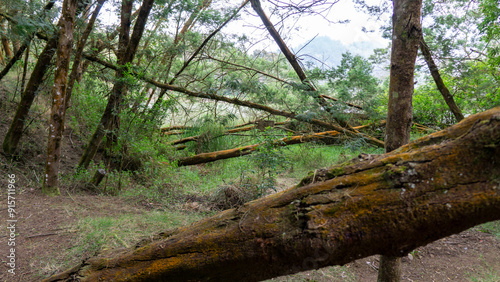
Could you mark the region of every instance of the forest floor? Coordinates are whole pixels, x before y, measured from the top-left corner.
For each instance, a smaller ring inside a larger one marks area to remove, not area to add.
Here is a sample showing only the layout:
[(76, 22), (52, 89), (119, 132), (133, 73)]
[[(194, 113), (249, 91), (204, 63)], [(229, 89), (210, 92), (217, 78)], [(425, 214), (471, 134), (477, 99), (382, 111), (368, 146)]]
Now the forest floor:
[[(34, 187), (20, 187), (17, 197), (16, 250), (16, 275), (7, 273), (6, 258), (8, 252), (6, 228), (2, 228), (0, 252), (2, 256), (2, 269), (0, 275), (0, 281), (37, 281), (77, 263), (85, 257), (94, 253), (87, 253), (71, 256), (87, 230), (83, 230), (79, 221), (86, 218), (117, 218), (125, 214), (134, 215), (139, 219), (157, 209), (161, 211), (169, 207), (157, 207), (143, 200), (109, 196), (85, 195), (72, 195), (66, 191), (59, 197), (48, 197), (43, 195)], [(481, 227), (476, 227), (461, 233), (453, 235), (417, 249), (408, 256), (403, 258), (403, 281), (500, 281), (500, 239), (483, 231)], [(272, 281), (376, 281), (378, 263), (378, 257), (374, 256), (360, 259), (341, 267), (329, 267), (321, 269), (273, 279)], [(187, 224), (192, 221), (189, 213), (199, 213), (190, 209), (188, 204), (181, 212), (181, 217), (185, 216), (186, 220), (181, 220), (180, 225)], [(2, 208), (2, 218), (5, 218), (6, 210)], [(5, 193), (2, 193), (2, 202), (6, 201)], [(124, 247), (129, 245), (122, 241)], [(4, 219), (2, 226), (6, 225)]]
[[(78, 190), (77, 187), (63, 187), (59, 197), (48, 197), (41, 194), (40, 187), (40, 179), (43, 169), (46, 132), (45, 124), (37, 117), (28, 128), (20, 148), (21, 156), (15, 163), (0, 154), (0, 175), (2, 191), (0, 198), (0, 256), (2, 263), (0, 270), (0, 281), (37, 281), (63, 270), (98, 252), (130, 247), (149, 234), (154, 234), (166, 229), (188, 224), (217, 212), (204, 197), (179, 198), (172, 206), (140, 196), (106, 196)], [(500, 221), (474, 227), (459, 234), (453, 235), (417, 249), (403, 259), (402, 281), (500, 281)], [(330, 267), (272, 279), (272, 281), (376, 281), (378, 262), (378, 257), (374, 256), (357, 260), (344, 266)], [(8, 229), (7, 190), (8, 175), (15, 174), (16, 183), (15, 250), (16, 261), (15, 276), (8, 272), (7, 259), (12, 247), (7, 244), (10, 234)], [(84, 144), (72, 135), (72, 130), (67, 128), (62, 153), (62, 175), (69, 175), (80, 155)], [(0, 99), (0, 140), (5, 136), (15, 104), (7, 99)], [(278, 179), (282, 189), (289, 187), (294, 183), (289, 179)], [(193, 170), (202, 170), (204, 167), (192, 167)], [(495, 229), (496, 235), (488, 233)]]

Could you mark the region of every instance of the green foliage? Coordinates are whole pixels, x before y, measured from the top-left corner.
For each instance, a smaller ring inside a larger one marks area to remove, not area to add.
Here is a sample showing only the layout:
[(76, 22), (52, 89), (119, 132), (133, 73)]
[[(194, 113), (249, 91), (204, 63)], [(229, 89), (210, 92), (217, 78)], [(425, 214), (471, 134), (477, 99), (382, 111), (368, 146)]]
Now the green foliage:
[[(353, 55), (348, 52), (342, 55), (341, 64), (337, 67), (333, 68), (325, 73), (328, 80), (328, 85), (335, 94), (334, 96), (344, 102), (350, 102), (359, 106), (363, 107), (365, 112), (372, 116), (376, 114), (375, 108), (377, 102), (380, 98), (382, 92), (379, 83), (378, 79), (374, 77), (372, 73), (373, 67), (369, 61), (358, 55)], [(343, 103), (333, 103), (333, 110), (339, 113), (339, 117), (343, 117), (347, 113), (357, 111)]]
[(252, 156), (253, 159), (258, 168), (259, 172), (258, 174), (262, 181), (258, 186), (259, 192), (263, 195), (269, 190), (275, 190), (276, 180), (276, 176), (285, 170), (290, 165), (284, 153), (285, 147), (281, 147), (279, 143), (281, 141), (275, 142), (280, 137), (275, 130), (271, 128), (267, 128), (257, 139), (259, 140), (259, 145), (256, 151)]
[[(446, 73), (441, 74), (444, 82), (452, 94), (457, 105), (462, 111), (466, 115), (474, 114), (500, 105), (500, 82), (491, 71), (490, 67), (480, 62), (475, 63), (470, 63), (461, 65), (461, 71), (458, 76), (453, 76)], [(456, 123), (455, 119), (435, 85), (435, 83), (431, 77), (427, 76), (424, 84), (417, 86), (413, 97), (414, 113), (414, 120), (419, 123), (441, 126), (446, 126)]]
[(489, 65), (495, 67), (498, 71), (498, 67), (500, 64), (500, 27), (499, 23), (500, 15), (500, 9), (499, 4), (497, 0), (481, 0), (479, 6), (480, 10), (483, 15), (482, 21), (479, 23), (478, 27), (481, 33), (484, 35), (483, 40), (491, 46), (488, 50), (488, 55)]
[(104, 110), (107, 102), (104, 98), (108, 90), (108, 86), (102, 81), (98, 79), (94, 79), (91, 77), (85, 77), (85, 84), (79, 85), (75, 84), (74, 89), (74, 94), (71, 98), (70, 107), (67, 114), (67, 123), (75, 132), (75, 134), (85, 140), (90, 137), (91, 133), (98, 124)]
[(225, 129), (224, 124), (229, 122), (235, 117), (231, 116), (223, 116), (216, 121), (211, 116), (205, 116), (198, 120), (195, 126), (190, 129), (187, 133), (187, 135), (192, 136), (201, 136), (195, 143), (191, 144), (191, 149), (197, 153), (210, 152), (228, 149), (232, 147), (231, 137), (225, 135)]

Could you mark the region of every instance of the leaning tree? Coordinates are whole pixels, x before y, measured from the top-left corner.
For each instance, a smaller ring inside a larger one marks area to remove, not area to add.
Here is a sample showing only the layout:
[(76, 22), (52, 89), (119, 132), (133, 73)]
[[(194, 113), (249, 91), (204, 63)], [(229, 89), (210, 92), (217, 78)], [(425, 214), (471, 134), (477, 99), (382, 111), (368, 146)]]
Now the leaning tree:
[(457, 125), (414, 141), (391, 152), (380, 155), (361, 155), (357, 158), (326, 170), (316, 171), (292, 188), (220, 213), (191, 225), (155, 235), (127, 250), (117, 250), (86, 259), (70, 269), (44, 281), (254, 281), (331, 265), (342, 265), (354, 260), (377, 254), (393, 257), (404, 255), (418, 247), (482, 223), (500, 219), (500, 107), (466, 118)]

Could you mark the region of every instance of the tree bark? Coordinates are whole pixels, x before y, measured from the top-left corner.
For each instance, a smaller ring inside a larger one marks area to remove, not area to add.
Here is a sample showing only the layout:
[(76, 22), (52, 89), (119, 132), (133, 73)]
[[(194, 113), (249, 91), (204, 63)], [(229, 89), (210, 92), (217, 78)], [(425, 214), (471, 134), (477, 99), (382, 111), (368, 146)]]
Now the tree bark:
[(59, 22), (60, 31), (57, 52), (57, 57), (56, 68), (54, 76), (54, 84), (52, 90), (52, 104), (49, 125), (49, 131), (47, 145), (47, 158), (45, 168), (45, 175), (44, 182), (42, 186), (42, 192), (47, 195), (59, 195), (60, 193), (58, 186), (59, 167), (61, 150), (61, 141), (64, 128), (65, 106), (67, 80), (73, 42), (73, 28), (78, 0), (65, 0), (63, 3), (61, 18)]
[(54, 35), (47, 43), (45, 47), (42, 51), (32, 72), (30, 78), (22, 95), (11, 124), (3, 142), (3, 150), (5, 154), (13, 156), (15, 153), (24, 129), (24, 125), (27, 120), (30, 109), (39, 88), (43, 81), (43, 77), (50, 65), (51, 60), (56, 51), (58, 40), (58, 35)]
[(394, 0), (393, 24), (391, 60), (388, 109), (386, 130), (385, 147), (387, 152), (391, 151), (409, 142), (412, 119), (412, 100), (414, 81), (414, 73), (415, 63), (421, 35), (421, 26), (420, 22), (422, 1), (402, 0)]
[(44, 281), (257, 281), (269, 278), (332, 265), (342, 265), (357, 259), (377, 254), (400, 257), (418, 247), (482, 223), (500, 219), (500, 106), (466, 119), (450, 128), (419, 139), (392, 152), (380, 155), (365, 155), (304, 179), (299, 185), (276, 194), (247, 203), (235, 209), (227, 210), (192, 225), (163, 233), (146, 240), (130, 250), (121, 252), (117, 251), (91, 258), (62, 273), (49, 278)]
[[(23, 93), (24, 91), (26, 79), (26, 77), (28, 70), (29, 57), (30, 49), (30, 45), (27, 45), (27, 47), (25, 51), (25, 56), (23, 67), (23, 71), (21, 80), (21, 84), (20, 93)], [(21, 51), (21, 48), (25, 45), (22, 45), (20, 49)]]
[(439, 72), (438, 68), (433, 59), (429, 48), (425, 42), (423, 36), (422, 36), (420, 40), (420, 49), (428, 66), (430, 72), (435, 82), (438, 89), (442, 95), (446, 103), (458, 122), (465, 118), (464, 117), (460, 109), (456, 104), (453, 98), (448, 89), (444, 83)]
[[(415, 64), (419, 43), (421, 36), (421, 14), (422, 0), (393, 0), (393, 11), (392, 24), (393, 22), (391, 57), (391, 63), (389, 89), (389, 97), (385, 138), (385, 151), (390, 152), (408, 143), (410, 139), (410, 135), (413, 113), (412, 97), (413, 93)], [(386, 257), (382, 256), (380, 262), (378, 277), (378, 282), (397, 282), (401, 280), (401, 262), (400, 258), (393, 256)]]
[(153, 7), (154, 0), (144, 0), (139, 12), (134, 28), (133, 32), (129, 39), (129, 32), (130, 18), (132, 3), (134, 1), (124, 1), (125, 5), (122, 14), (122, 30), (120, 31), (118, 63), (120, 67), (116, 69), (116, 81), (113, 87), (112, 93), (109, 98), (107, 106), (96, 129), (89, 142), (77, 166), (87, 169), (92, 160), (105, 133), (105, 130), (110, 129), (111, 124), (117, 124), (118, 115), (120, 111), (121, 101), (126, 90), (126, 85), (123, 79), (125, 69), (122, 68), (128, 63), (132, 62), (140, 40), (142, 36), (149, 13)]

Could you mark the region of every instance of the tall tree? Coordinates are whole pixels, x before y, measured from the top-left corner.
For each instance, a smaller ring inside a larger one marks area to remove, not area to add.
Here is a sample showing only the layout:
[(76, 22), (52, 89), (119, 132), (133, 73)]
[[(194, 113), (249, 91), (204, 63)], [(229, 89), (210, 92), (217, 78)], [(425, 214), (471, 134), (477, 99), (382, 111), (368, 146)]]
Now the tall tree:
[[(58, 32), (49, 39), (41, 53), (33, 70), (32, 70), (30, 78), (22, 95), (15, 114), (2, 145), (4, 153), (11, 156), (15, 155), (17, 148), (23, 132), (25, 123), (28, 119), (30, 109), (40, 86), (44, 82), (43, 77), (50, 66), (52, 58), (56, 51), (58, 44), (59, 36)], [(52, 7), (51, 3), (54, 1), (49, 1), (45, 8)], [(79, 4), (86, 0), (78, 0)], [(20, 50), (16, 53), (23, 54)], [(76, 10), (80, 10), (78, 6)]]
[(5, 136), (3, 143), (3, 150), (6, 155), (15, 155), (16, 151), (24, 129), (24, 126), (28, 119), (30, 109), (39, 88), (43, 82), (43, 78), (51, 63), (52, 58), (56, 51), (58, 40), (58, 34), (55, 34), (46, 44), (39, 57), (31, 74), (30, 78), (22, 95), (15, 114), (7, 133)]
[[(421, 36), (421, 16), (422, 0), (393, 0), (393, 12), (392, 21), (393, 25), (392, 36), (392, 42), (389, 89), (389, 96), (385, 140), (385, 148), (386, 152), (390, 152), (408, 143), (410, 136), (410, 132), (412, 121), (412, 99), (414, 83), (414, 75), (415, 63)], [(383, 282), (400, 281), (401, 277), (401, 261), (399, 256), (381, 256), (378, 281)]]
[(52, 105), (49, 126), (49, 130), (47, 146), (47, 157), (45, 169), (45, 177), (42, 189), (43, 193), (49, 195), (59, 195), (58, 180), (62, 135), (64, 128), (65, 105), (67, 80), (73, 42), (73, 29), (75, 18), (76, 8), (78, 0), (65, 0), (63, 3), (61, 19), (59, 21), (59, 40), (57, 50), (57, 57), (56, 68), (54, 76), (54, 84), (52, 90)]
[(72, 93), (74, 85), (77, 79), (82, 73), (82, 63), (81, 65), (83, 55), (83, 51), (86, 44), (88, 38), (93, 28), (94, 24), (101, 9), (103, 5), (106, 0), (98, 0), (96, 8), (94, 10), (85, 30), (81, 36), (75, 51), (75, 55), (71, 72), (69, 76), (67, 90), (67, 96), (65, 100), (65, 112), (69, 104)]
[(124, 80), (126, 70), (126, 65), (132, 62), (144, 30), (148, 17), (153, 5), (154, 0), (144, 0), (139, 12), (132, 34), (129, 38), (130, 24), (130, 18), (133, 1), (129, 0), (124, 0), (122, 3), (121, 29), (119, 37), (118, 60), (119, 68), (115, 74), (116, 79), (105, 110), (98, 125), (87, 146), (78, 164), (78, 167), (87, 168), (94, 156), (107, 130), (109, 130), (111, 125), (118, 125), (118, 121), (122, 98), (125, 94), (127, 85)]

